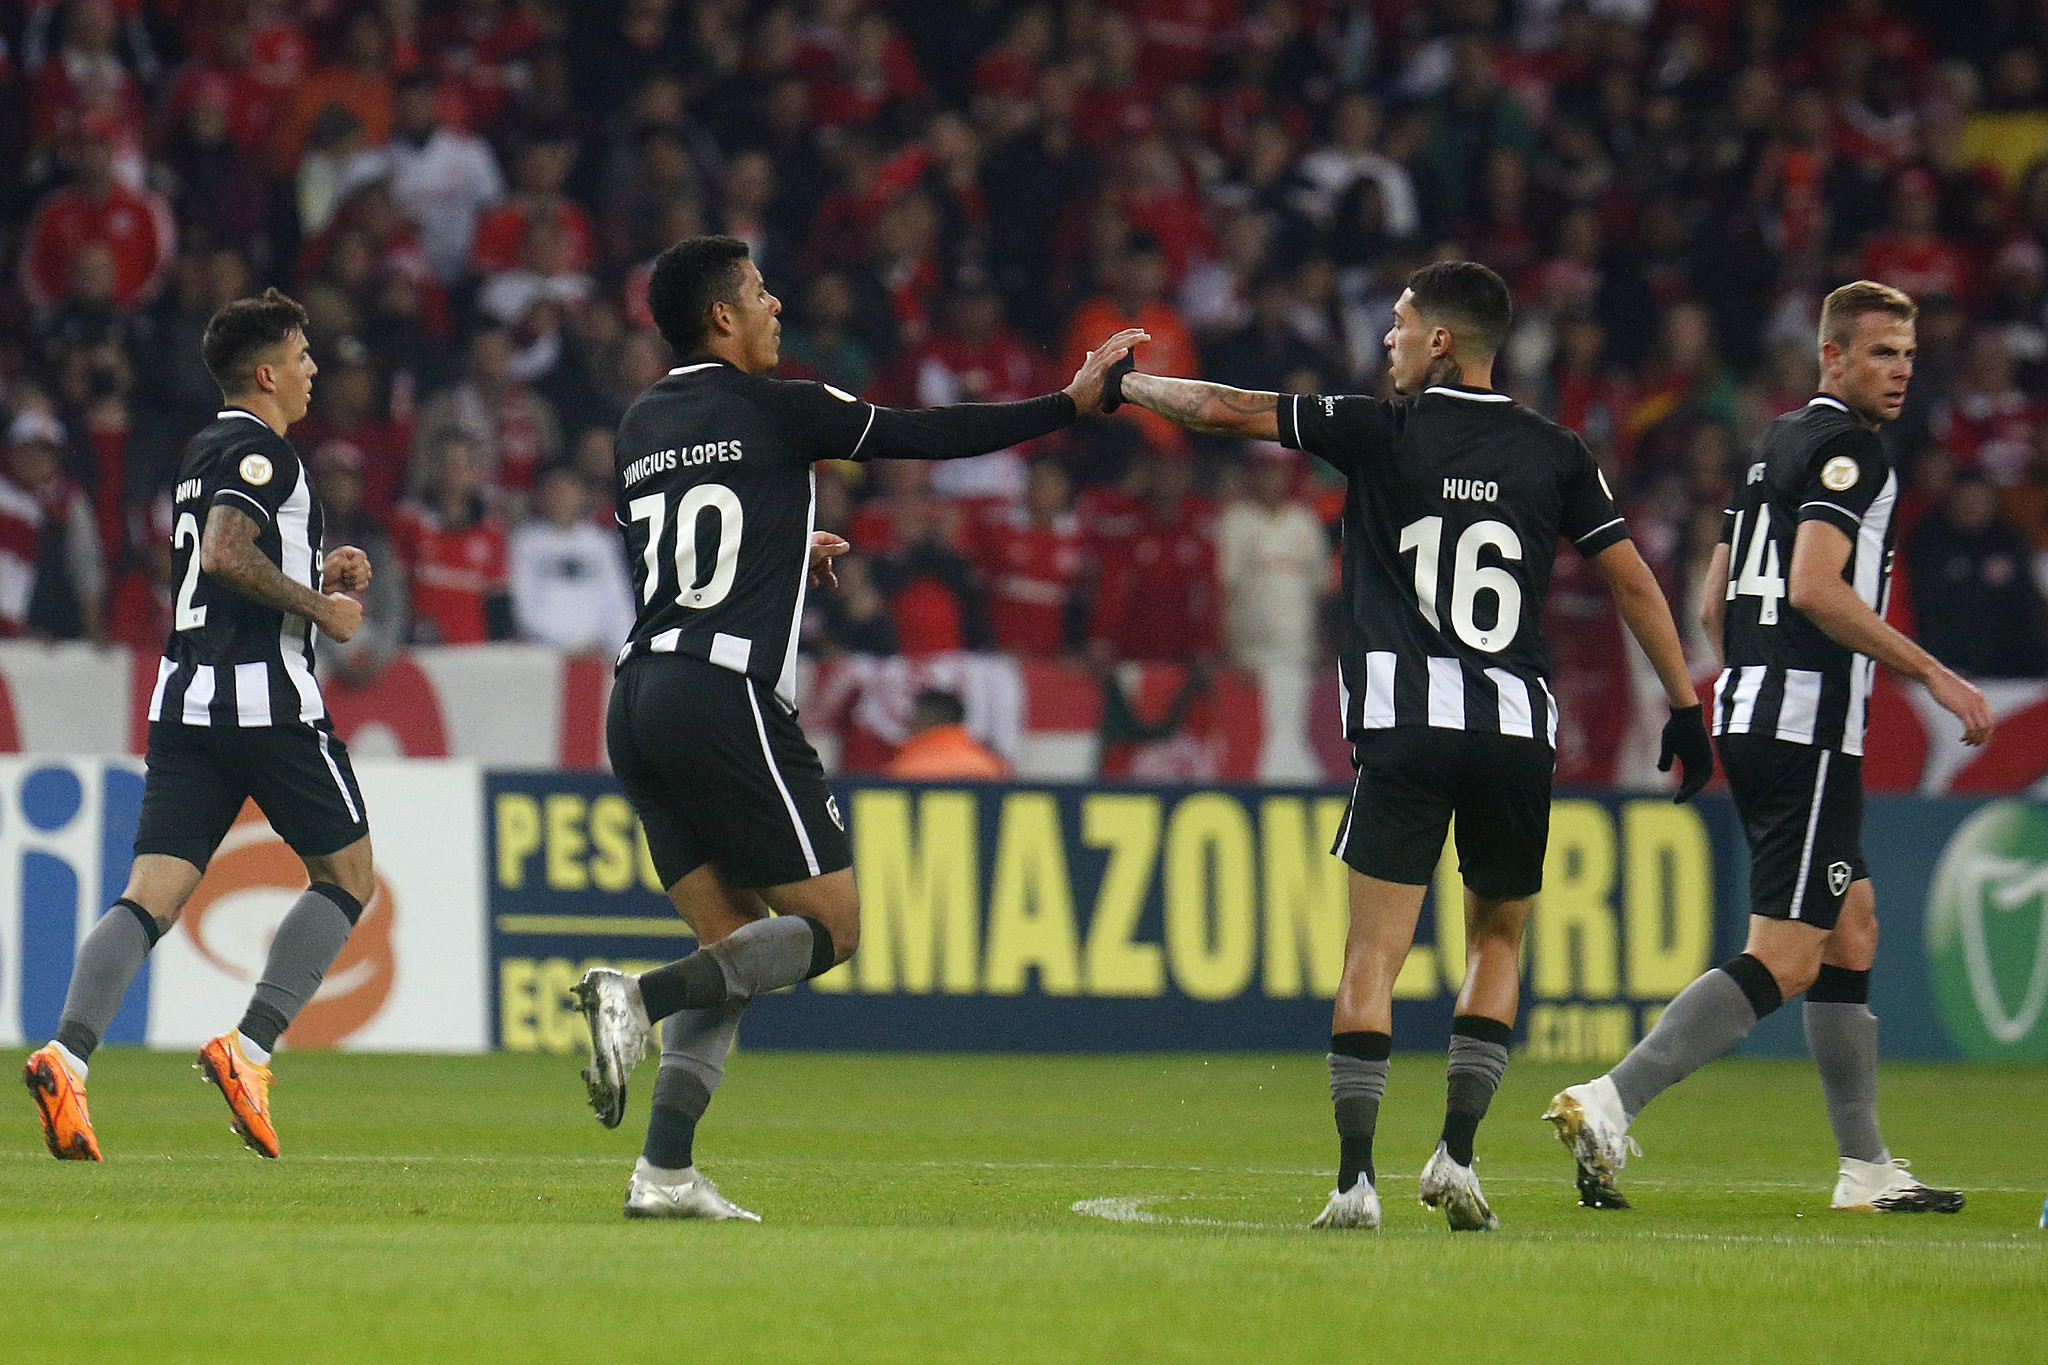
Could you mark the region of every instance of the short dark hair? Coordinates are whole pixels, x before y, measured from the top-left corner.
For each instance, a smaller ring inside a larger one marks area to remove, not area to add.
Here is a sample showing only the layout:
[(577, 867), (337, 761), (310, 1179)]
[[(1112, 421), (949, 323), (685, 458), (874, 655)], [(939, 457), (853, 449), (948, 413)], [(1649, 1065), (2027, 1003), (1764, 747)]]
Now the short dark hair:
[(1435, 262), (1416, 271), (1406, 282), (1418, 313), (1453, 332), (1468, 360), (1494, 356), (1502, 345), (1512, 321), (1512, 302), (1507, 284), (1497, 273), (1476, 261), (1457, 260)]
[(741, 275), (740, 264), (751, 256), (747, 242), (733, 236), (713, 235), (688, 238), (664, 250), (657, 258), (649, 280), (648, 303), (658, 330), (679, 359), (697, 352), (709, 338), (709, 308), (716, 302), (733, 302)]
[(304, 334), (310, 320), (303, 306), (273, 286), (259, 296), (235, 300), (221, 307), (209, 320), (201, 344), (203, 361), (225, 396), (245, 394), (254, 384), (254, 374), (263, 352), (285, 340), (294, 330)]
[(919, 690), (913, 701), (914, 709), (923, 712), (932, 718), (935, 725), (962, 724), (965, 718), (965, 708), (959, 696), (952, 692), (934, 688)]

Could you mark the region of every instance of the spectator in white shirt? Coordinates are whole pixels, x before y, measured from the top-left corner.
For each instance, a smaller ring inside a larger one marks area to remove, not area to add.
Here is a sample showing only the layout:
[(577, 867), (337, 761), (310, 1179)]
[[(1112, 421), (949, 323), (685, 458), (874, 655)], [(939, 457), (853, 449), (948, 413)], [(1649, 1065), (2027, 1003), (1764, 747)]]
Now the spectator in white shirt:
[(1380, 187), (1385, 231), (1396, 239), (1411, 239), (1420, 229), (1419, 209), (1413, 180), (1406, 166), (1378, 150), (1382, 114), (1377, 100), (1369, 94), (1354, 92), (1341, 98), (1332, 116), (1330, 143), (1304, 155), (1296, 169), (1316, 191), (1310, 203), (1319, 225), (1328, 227), (1345, 192), (1360, 179), (1370, 177)]
[(1330, 550), (1322, 529), (1310, 509), (1289, 495), (1297, 464), (1295, 454), (1276, 444), (1260, 443), (1252, 447), (1246, 497), (1223, 511), (1217, 526), (1219, 574), (1224, 599), (1226, 642), (1235, 662), (1254, 669), (1271, 665), (1306, 666), (1316, 658), (1318, 606), (1330, 582)]
[(417, 72), (400, 81), (394, 102), (391, 141), (351, 161), (347, 188), (383, 176), (388, 177), (393, 198), (418, 227), (421, 247), (443, 285), (457, 281), (466, 270), (480, 211), (504, 197), (507, 187), (491, 146), (482, 138), (441, 124), (436, 106), (437, 90), (434, 78)]
[(537, 516), (516, 528), (509, 541), (509, 572), (514, 618), (521, 637), (574, 653), (590, 651), (616, 652), (631, 631), (635, 613), (618, 537), (590, 521), (591, 488), (571, 466), (556, 466), (543, 474), (536, 502)]

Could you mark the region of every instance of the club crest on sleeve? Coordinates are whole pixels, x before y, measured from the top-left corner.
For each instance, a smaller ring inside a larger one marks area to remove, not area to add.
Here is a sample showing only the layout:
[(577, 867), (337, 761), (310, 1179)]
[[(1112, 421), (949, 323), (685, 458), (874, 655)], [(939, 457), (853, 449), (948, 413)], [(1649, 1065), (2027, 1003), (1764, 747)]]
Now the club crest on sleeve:
[(846, 828), (835, 796), (828, 793), (825, 804), (826, 812), (836, 827), (844, 832)]
[(242, 481), (255, 486), (261, 486), (267, 484), (273, 476), (273, 464), (269, 458), (259, 453), (251, 453), (240, 460), (239, 471)]
[(855, 403), (859, 401), (852, 395), (835, 386), (828, 383), (823, 385), (826, 391), (839, 400), (848, 403)]
[(1839, 897), (1845, 893), (1851, 881), (1851, 867), (1846, 861), (1837, 861), (1830, 864), (1827, 870), (1828, 884), (1831, 894)]
[(1821, 473), (1821, 481), (1828, 490), (1839, 492), (1844, 491), (1854, 486), (1860, 475), (1859, 467), (1853, 458), (1846, 456), (1836, 456), (1825, 464)]

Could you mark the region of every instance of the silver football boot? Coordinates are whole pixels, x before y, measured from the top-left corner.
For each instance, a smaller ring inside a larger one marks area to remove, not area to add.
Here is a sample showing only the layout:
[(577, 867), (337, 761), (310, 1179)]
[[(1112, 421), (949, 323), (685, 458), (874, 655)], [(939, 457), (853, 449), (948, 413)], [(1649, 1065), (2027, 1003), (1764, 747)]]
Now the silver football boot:
[(647, 1050), (650, 1022), (628, 976), (611, 968), (594, 968), (572, 989), (588, 1023), (592, 1058), (582, 1074), (588, 1088), (589, 1102), (606, 1128), (618, 1127), (625, 1113), (628, 1077)]
[(636, 1163), (623, 1208), (624, 1217), (636, 1219), (669, 1218), (684, 1219), (761, 1221), (759, 1215), (739, 1207), (723, 1197), (708, 1178), (691, 1166), (679, 1171), (664, 1170), (652, 1166), (643, 1155)]
[(1446, 1145), (1441, 1141), (1420, 1175), (1419, 1200), (1425, 1208), (1442, 1210), (1452, 1230), (1498, 1230), (1499, 1222), (1484, 1197), (1476, 1175), (1471, 1168), (1460, 1164), (1450, 1157)]

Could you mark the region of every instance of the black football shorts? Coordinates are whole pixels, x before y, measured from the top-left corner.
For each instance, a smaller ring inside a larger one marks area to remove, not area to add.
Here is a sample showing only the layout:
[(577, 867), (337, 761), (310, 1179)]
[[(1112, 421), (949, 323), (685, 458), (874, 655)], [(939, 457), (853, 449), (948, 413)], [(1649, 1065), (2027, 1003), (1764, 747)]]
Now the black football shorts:
[(1828, 931), (1834, 928), (1850, 885), (1869, 876), (1860, 843), (1863, 796), (1860, 757), (1761, 734), (1717, 736), (1718, 751), (1743, 825), (1751, 857), (1751, 914), (1797, 921)]
[(161, 720), (150, 724), (144, 797), (134, 852), (175, 856), (204, 869), (244, 805), (252, 798), (285, 843), (303, 857), (324, 857), (347, 847), (369, 834), (365, 804), (343, 740), (328, 731), (301, 724), (254, 727), (199, 726)]
[(665, 888), (709, 861), (731, 888), (755, 889), (800, 881), (851, 866), (850, 846), (836, 803), (826, 785), (821, 762), (793, 715), (766, 688), (739, 673), (688, 655), (631, 656), (617, 674), (606, 719), (609, 759), (642, 821), (655, 867)]
[(1541, 890), (1549, 822), (1554, 752), (1543, 740), (1414, 725), (1367, 732), (1352, 747), (1357, 775), (1349, 807), (1332, 852), (1364, 875), (1402, 884), (1428, 885), (1433, 879), (1453, 816), (1462, 882), (1477, 894), (1492, 899), (1520, 899)]

